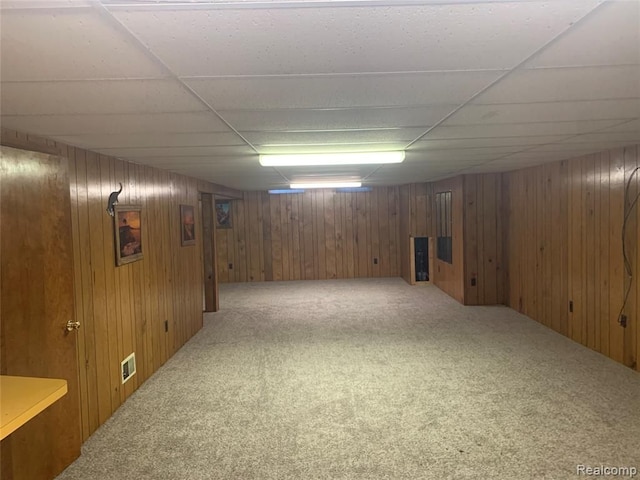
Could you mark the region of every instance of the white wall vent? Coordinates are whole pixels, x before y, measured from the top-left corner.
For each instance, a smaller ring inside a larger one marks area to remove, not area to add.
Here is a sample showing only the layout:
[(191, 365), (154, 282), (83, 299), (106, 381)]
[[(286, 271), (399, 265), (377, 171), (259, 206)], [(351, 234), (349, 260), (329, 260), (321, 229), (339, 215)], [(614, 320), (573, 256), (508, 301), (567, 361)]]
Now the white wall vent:
[(135, 352), (130, 355), (123, 361), (121, 363), (121, 368), (122, 384), (126, 383), (136, 372)]

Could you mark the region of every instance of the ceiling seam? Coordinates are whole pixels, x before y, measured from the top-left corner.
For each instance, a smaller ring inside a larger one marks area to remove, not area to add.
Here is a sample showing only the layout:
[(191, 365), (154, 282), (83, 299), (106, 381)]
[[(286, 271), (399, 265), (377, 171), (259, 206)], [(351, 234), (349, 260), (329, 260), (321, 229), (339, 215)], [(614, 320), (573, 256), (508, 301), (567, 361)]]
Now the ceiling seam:
[[(137, 44), (142, 47), (149, 56), (167, 72), (188, 92), (215, 115), (249, 147), (257, 154), (259, 154), (258, 149), (234, 127), (211, 105), (178, 75), (158, 56), (152, 51), (150, 47), (116, 17), (112, 13), (100, 0), (95, 0), (98, 9), (104, 16), (134, 39)], [(276, 169), (272, 167), (285, 181), (288, 181), (284, 175)]]
[(454, 115), (463, 108), (475, 99), (499, 83), (510, 75), (533, 58), (542, 52), (558, 40), (564, 36), (572, 29), (579, 24), (592, 15), (605, 4), (607, 0), (602, 0), (596, 6), (545, 43), (539, 48), (526, 57), (505, 73), (497, 78), (472, 96), (428, 129), (422, 134), (405, 146), (405, 150), (417, 142)]
[[(470, 169), (487, 165), (517, 154), (525, 153), (538, 148), (546, 146), (566, 144), (566, 142), (577, 137), (597, 133), (629, 123), (630, 123), (639, 119), (631, 119), (611, 126), (577, 134), (567, 135), (567, 137), (557, 142), (546, 143), (537, 145), (515, 152), (508, 153), (485, 162), (481, 162), (477, 164), (455, 171), (452, 176), (459, 174), (464, 174), (464, 172)], [(572, 158), (572, 153), (567, 152), (568, 158)]]
[[(133, 3), (129, 1), (111, 1), (105, 4), (114, 10), (127, 9), (134, 9), (138, 11), (154, 11), (167, 10), (172, 11), (185, 9), (214, 10), (279, 9), (333, 8), (368, 8), (436, 6), (442, 6), (509, 3), (514, 0), (397, 0), (393, 1), (387, 0), (347, 0), (337, 1), (333, 0), (279, 1), (268, 2), (262, 1), (231, 2), (227, 1), (220, 1), (214, 2), (210, 1), (190, 2), (179, 1), (159, 3), (155, 0), (147, 3), (143, 2)], [(540, 0), (518, 0), (524, 3), (532, 3)]]
[(188, 92), (194, 97), (210, 111), (215, 115), (230, 129), (239, 137), (241, 138), (243, 142), (257, 153), (259, 153), (255, 146), (250, 142), (223, 117), (203, 98), (188, 85), (159, 57), (134, 33), (116, 17), (109, 10), (100, 0), (95, 0), (96, 9), (105, 18), (135, 40), (138, 46), (142, 47), (145, 53), (157, 64), (175, 80)]

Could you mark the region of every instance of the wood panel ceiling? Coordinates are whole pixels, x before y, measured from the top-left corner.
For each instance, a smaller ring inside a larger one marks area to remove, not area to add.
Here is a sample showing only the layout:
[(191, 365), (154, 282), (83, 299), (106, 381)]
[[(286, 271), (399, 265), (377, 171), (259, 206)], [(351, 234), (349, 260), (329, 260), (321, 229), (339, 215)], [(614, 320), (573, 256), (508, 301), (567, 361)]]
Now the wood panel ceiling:
[[(505, 171), (640, 142), (640, 2), (636, 0), (399, 0), (177, 1), (159, 0), (1, 0), (0, 117), (3, 126), (245, 190), (284, 187), (292, 180), (315, 175), (364, 178), (367, 185), (391, 185), (434, 180), (462, 173)], [(312, 169), (263, 168), (258, 164), (258, 153), (391, 150), (406, 149), (408, 158), (401, 165)]]

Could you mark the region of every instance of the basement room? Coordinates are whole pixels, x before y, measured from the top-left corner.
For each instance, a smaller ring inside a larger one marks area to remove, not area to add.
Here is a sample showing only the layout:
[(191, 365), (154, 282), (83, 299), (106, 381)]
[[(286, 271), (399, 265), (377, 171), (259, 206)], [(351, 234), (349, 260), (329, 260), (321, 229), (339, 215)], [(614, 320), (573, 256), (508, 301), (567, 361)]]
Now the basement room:
[(640, 477), (640, 0), (0, 0), (0, 479), (5, 480), (516, 480)]

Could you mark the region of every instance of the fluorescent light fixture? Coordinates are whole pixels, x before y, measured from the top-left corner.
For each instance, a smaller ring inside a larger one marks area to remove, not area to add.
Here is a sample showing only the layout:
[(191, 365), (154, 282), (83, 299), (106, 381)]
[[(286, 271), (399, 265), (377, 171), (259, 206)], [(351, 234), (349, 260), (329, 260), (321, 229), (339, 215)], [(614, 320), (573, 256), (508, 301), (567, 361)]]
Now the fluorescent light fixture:
[(372, 191), (372, 187), (355, 187), (353, 188), (340, 188), (336, 189), (336, 192), (347, 193), (367, 192), (371, 192)]
[(268, 190), (268, 193), (271, 194), (275, 195), (282, 194), (289, 194), (304, 193), (304, 189), (271, 189), (273, 190)]
[(295, 189), (303, 189), (326, 188), (354, 188), (361, 187), (361, 182), (320, 182), (316, 183), (294, 183), (290, 184), (290, 188)]
[(360, 164), (386, 164), (401, 163), (405, 157), (405, 151), (389, 151), (385, 152), (366, 152), (344, 153), (325, 153), (303, 154), (261, 155), (259, 157), (260, 165), (268, 167), (297, 166), (349, 165)]

